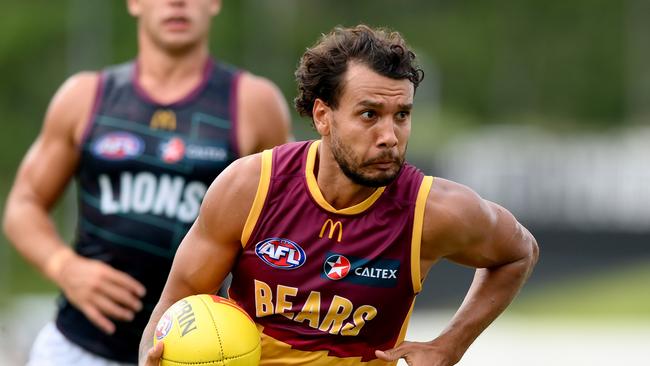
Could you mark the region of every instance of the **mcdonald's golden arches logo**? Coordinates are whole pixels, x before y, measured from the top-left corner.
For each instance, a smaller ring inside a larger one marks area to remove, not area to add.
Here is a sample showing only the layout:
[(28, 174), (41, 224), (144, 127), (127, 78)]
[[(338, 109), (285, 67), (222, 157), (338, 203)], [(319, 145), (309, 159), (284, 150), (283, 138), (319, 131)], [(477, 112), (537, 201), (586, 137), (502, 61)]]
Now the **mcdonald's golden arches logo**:
[(172, 131), (176, 129), (177, 122), (175, 113), (171, 110), (157, 110), (152, 116), (150, 122), (150, 129), (163, 129)]
[(319, 236), (319, 238), (322, 238), (324, 233), (327, 228), (329, 228), (328, 237), (330, 239), (332, 239), (334, 235), (338, 228), (338, 231), (337, 242), (340, 242), (342, 238), (343, 232), (343, 226), (341, 222), (339, 221), (334, 222), (332, 219), (327, 219), (324, 223), (321, 229)]

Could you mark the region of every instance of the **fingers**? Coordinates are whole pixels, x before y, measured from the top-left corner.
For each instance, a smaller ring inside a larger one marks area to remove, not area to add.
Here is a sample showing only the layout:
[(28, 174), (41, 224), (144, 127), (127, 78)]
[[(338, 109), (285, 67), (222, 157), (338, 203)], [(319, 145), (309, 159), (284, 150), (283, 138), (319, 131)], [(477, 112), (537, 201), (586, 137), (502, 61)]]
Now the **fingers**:
[(84, 306), (81, 310), (86, 316), (89, 320), (104, 332), (108, 334), (113, 334), (115, 331), (115, 324), (101, 312), (93, 306)]
[(158, 366), (161, 358), (164, 346), (163, 342), (159, 342), (155, 345), (148, 351), (145, 365), (143, 366)]
[(144, 296), (146, 292), (145, 287), (138, 281), (129, 275), (124, 272), (118, 270), (111, 267), (107, 267), (111, 270), (108, 271), (109, 280), (117, 285), (122, 288), (140, 297)]
[(129, 275), (114, 268), (103, 262), (77, 257), (75, 261), (69, 264), (63, 271), (61, 286), (67, 298), (81, 310), (93, 324), (106, 333), (111, 334), (116, 330), (112, 320), (131, 321), (137, 312), (141, 310), (143, 305), (140, 298), (144, 295), (145, 289), (142, 284)]
[[(102, 294), (111, 301), (113, 305), (106, 305), (103, 309), (110, 312), (109, 315), (113, 315), (122, 320), (131, 320), (133, 317), (133, 313), (140, 311), (142, 308), (142, 303), (140, 299), (146, 292), (144, 286), (139, 282), (129, 275), (119, 270), (113, 268), (103, 263), (98, 263), (101, 267), (101, 275), (96, 278), (94, 292)], [(126, 314), (118, 308), (124, 308), (128, 309), (130, 314)]]
[(384, 351), (378, 350), (376, 350), (375, 353), (376, 357), (382, 360), (387, 361), (396, 361), (402, 357), (402, 356), (396, 349), (393, 349)]
[(112, 319), (124, 321), (129, 321), (133, 320), (135, 313), (131, 310), (122, 306), (121, 306), (112, 299), (101, 294), (97, 294), (92, 300), (98, 310), (103, 314), (108, 317)]
[(98, 290), (107, 297), (111, 299), (115, 303), (127, 308), (132, 312), (136, 312), (142, 310), (142, 303), (139, 297), (133, 293), (113, 283), (108, 282), (102, 286)]

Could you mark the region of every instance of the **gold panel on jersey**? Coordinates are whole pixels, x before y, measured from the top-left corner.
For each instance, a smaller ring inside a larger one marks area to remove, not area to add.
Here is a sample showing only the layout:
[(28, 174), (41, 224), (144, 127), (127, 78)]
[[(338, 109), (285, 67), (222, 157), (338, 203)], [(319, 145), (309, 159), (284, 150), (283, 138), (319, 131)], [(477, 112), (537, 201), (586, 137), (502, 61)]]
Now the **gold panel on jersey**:
[(242, 232), (241, 241), (242, 247), (246, 247), (247, 244), (260, 216), (269, 190), (271, 178), (273, 150), (270, 149), (262, 151), (261, 155), (261, 168), (259, 181), (255, 197), (251, 209), (250, 209)]
[(421, 182), (416, 201), (413, 224), (411, 248), (411, 273), (413, 289), (416, 294), (420, 292), (422, 288), (422, 284), (423, 280), (420, 268), (421, 254), (421, 243), (424, 221), (424, 217), (427, 200), (434, 180), (432, 176), (425, 176)]
[(150, 123), (150, 129), (161, 129), (168, 130), (172, 131), (176, 129), (177, 125), (177, 121), (175, 113), (171, 110), (164, 109), (160, 109), (155, 111), (151, 118)]

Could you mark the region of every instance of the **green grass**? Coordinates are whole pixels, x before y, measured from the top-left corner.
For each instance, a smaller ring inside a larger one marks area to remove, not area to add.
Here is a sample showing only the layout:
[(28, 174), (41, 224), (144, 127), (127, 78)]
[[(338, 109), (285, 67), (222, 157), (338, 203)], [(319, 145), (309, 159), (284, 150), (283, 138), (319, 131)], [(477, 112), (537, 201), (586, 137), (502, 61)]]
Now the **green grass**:
[(650, 263), (644, 262), (597, 273), (592, 273), (584, 277), (566, 280), (560, 283), (549, 283), (523, 296), (516, 301), (509, 310), (510, 312), (528, 315), (575, 318), (592, 318), (596, 317), (604, 319), (612, 318), (643, 319), (650, 319)]

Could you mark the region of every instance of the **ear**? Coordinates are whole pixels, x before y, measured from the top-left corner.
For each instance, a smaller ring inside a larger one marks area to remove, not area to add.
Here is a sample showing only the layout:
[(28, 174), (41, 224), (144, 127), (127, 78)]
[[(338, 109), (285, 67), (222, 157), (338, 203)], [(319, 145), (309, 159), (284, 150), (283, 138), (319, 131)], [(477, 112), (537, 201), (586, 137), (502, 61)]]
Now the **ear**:
[(137, 0), (127, 0), (126, 2), (128, 11), (131, 16), (137, 17), (140, 15), (141, 11), (140, 2)]
[(318, 98), (314, 102), (312, 110), (312, 116), (315, 126), (317, 130), (321, 136), (327, 136), (330, 132), (330, 128), (332, 120), (332, 110), (325, 102)]
[(210, 4), (210, 8), (209, 9), (210, 13), (212, 16), (216, 16), (220, 11), (222, 6), (222, 1), (220, 0), (212, 0)]

